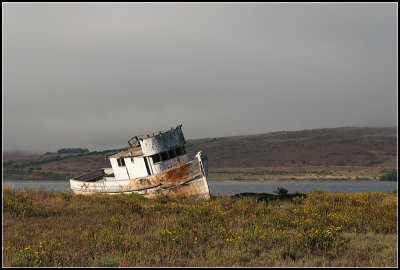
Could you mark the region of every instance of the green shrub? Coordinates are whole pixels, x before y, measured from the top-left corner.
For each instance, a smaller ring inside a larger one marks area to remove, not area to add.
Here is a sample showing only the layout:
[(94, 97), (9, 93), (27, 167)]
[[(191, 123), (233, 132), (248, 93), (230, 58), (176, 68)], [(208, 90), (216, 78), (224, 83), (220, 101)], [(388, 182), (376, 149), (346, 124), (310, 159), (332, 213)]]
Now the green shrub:
[(287, 195), (288, 191), (287, 189), (282, 187), (278, 187), (276, 191), (272, 192), (278, 195), (279, 196), (283, 196)]
[(380, 180), (383, 181), (397, 181), (397, 170), (393, 170), (391, 171), (386, 173), (380, 177)]

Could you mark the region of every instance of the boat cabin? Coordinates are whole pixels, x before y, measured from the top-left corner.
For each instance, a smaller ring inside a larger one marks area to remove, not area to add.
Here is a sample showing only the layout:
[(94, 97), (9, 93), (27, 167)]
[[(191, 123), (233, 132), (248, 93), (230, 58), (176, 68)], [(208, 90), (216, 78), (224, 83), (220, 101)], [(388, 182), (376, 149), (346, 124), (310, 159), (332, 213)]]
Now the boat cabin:
[(107, 156), (110, 161), (114, 174), (115, 180), (130, 179), (134, 179), (140, 177), (144, 177), (156, 174), (180, 164), (188, 161), (185, 148), (185, 139), (181, 129), (182, 125), (180, 125), (170, 130), (151, 134), (136, 136), (128, 141), (130, 148), (121, 151)]

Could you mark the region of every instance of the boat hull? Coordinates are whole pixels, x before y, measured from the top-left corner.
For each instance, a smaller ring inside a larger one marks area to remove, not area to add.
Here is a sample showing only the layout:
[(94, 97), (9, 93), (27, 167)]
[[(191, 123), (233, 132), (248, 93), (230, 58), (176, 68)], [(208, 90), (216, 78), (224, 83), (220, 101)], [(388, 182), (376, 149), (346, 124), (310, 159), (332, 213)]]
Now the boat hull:
[[(210, 194), (207, 181), (207, 157), (198, 156), (197, 158), (189, 162), (175, 166), (159, 174), (133, 179), (125, 179), (121, 180), (107, 179), (106, 174), (110, 169), (99, 171), (97, 178), (86, 180), (84, 176), (77, 177), (70, 180), (71, 188), (76, 194), (83, 194), (87, 195), (94, 194), (110, 194), (108, 195), (136, 193), (142, 195), (147, 198), (155, 198), (163, 196), (178, 197), (195, 197), (203, 199), (210, 199)], [(96, 175), (96, 171), (86, 175)]]

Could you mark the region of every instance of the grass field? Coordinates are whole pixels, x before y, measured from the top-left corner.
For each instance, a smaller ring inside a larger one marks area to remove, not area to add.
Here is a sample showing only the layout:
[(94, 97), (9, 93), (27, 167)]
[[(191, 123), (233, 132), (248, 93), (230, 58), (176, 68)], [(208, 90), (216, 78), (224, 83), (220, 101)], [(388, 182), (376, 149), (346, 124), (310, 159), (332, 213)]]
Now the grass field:
[(147, 200), (135, 194), (113, 196), (101, 195), (89, 196), (75, 195), (70, 192), (48, 192), (41, 190), (17, 190), (5, 188), (3, 192), (3, 266), (237, 266), (397, 266), (397, 192), (331, 193), (314, 191), (301, 196), (276, 196), (267, 201), (248, 197), (215, 197), (208, 201), (162, 198), (154, 200)]

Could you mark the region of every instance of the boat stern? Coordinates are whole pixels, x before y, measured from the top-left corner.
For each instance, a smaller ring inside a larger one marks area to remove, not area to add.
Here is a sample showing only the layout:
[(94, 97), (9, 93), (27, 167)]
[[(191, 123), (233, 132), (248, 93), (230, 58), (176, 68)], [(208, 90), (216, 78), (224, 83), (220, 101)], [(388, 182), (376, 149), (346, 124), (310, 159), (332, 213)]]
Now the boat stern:
[(204, 155), (202, 151), (200, 151), (196, 154), (196, 158), (198, 159), (200, 166), (202, 174), (202, 179), (205, 192), (202, 194), (201, 194), (205, 199), (209, 199), (210, 197), (210, 193), (207, 180), (208, 172), (208, 157), (205, 155)]

